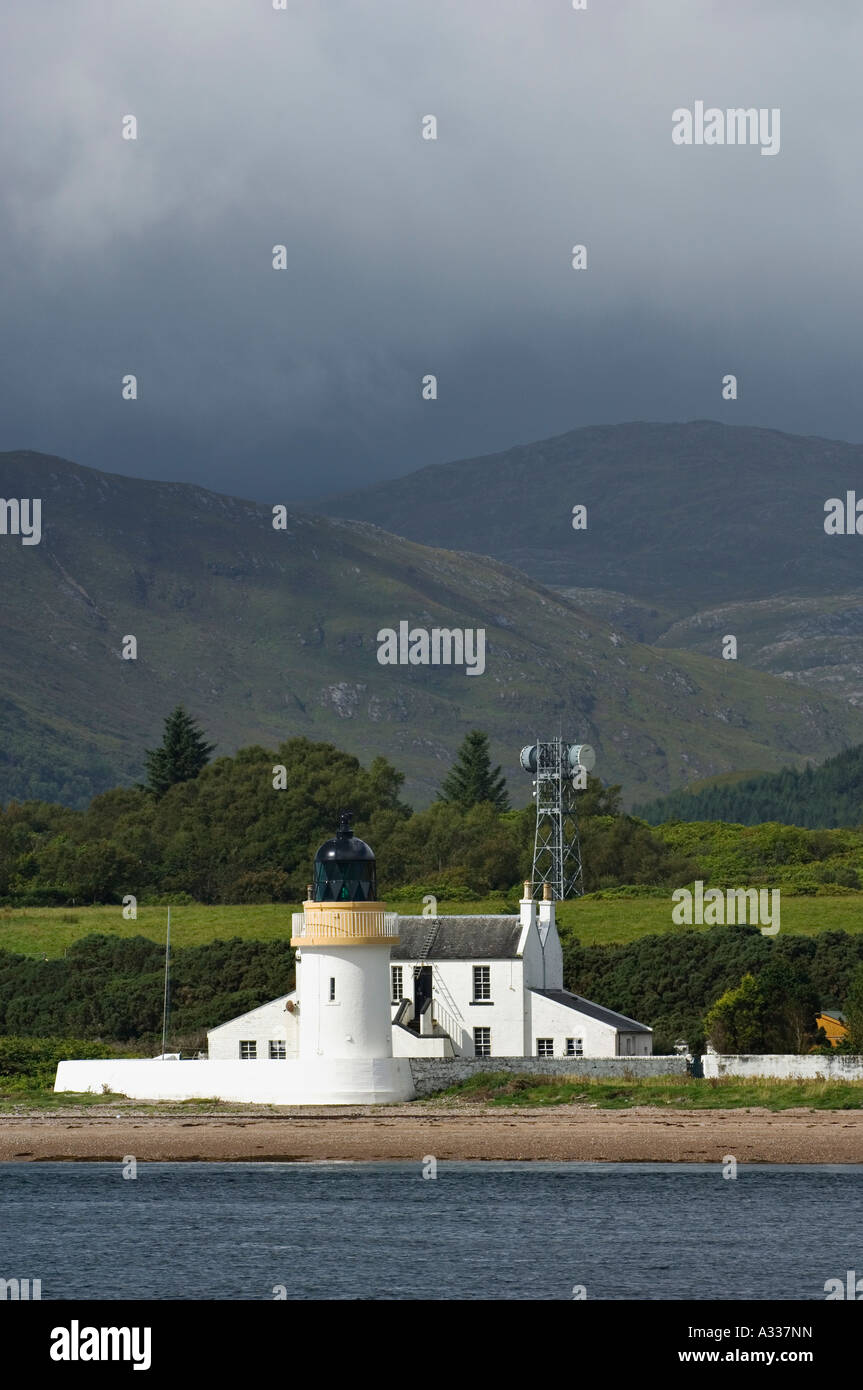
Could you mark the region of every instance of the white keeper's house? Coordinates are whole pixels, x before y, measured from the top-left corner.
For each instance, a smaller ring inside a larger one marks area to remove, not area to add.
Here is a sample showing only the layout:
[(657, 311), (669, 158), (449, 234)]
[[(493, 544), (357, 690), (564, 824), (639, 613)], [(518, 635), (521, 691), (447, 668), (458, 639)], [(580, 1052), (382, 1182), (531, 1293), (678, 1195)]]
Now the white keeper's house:
[(375, 857), (368, 845), (353, 835), (346, 812), (336, 836), (321, 846), (315, 860), (315, 881), (301, 912), (293, 916), (291, 943), (295, 947), (297, 989), (210, 1030), (208, 1058), (70, 1059), (59, 1062), (54, 1091), (121, 1094), (133, 1098), (176, 1100), (202, 1098), (295, 1105), (401, 1102), (415, 1097), (413, 1059), (648, 1057), (652, 1052), (652, 1029), (565, 990), (553, 900), (534, 901), (527, 883), (518, 915), (427, 917), (400, 917), (377, 898)]
[[(526, 883), (519, 915), (392, 916), (394, 939), (389, 951), (389, 990), (393, 1057), (582, 1057), (651, 1056), (653, 1031), (645, 1025), (563, 989), (562, 951), (555, 923), (555, 901), (534, 901)], [(292, 1059), (299, 1056), (304, 984), (302, 945), (297, 955), (297, 989), (210, 1030), (208, 1056), (216, 1060)], [(323, 1007), (335, 1022), (348, 1007), (335, 974), (324, 989)], [(303, 914), (295, 915), (294, 934), (304, 930)]]

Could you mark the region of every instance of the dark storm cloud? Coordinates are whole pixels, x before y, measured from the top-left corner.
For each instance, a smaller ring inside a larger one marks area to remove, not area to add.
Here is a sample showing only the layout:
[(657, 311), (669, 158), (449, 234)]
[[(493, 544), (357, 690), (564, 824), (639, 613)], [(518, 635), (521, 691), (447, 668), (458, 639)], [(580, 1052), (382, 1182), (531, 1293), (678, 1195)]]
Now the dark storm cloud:
[[(591, 422), (708, 417), (863, 439), (857, 346), (861, 291), (856, 266), (861, 207), (856, 106), (863, 21), (856, 5), (593, 1), (576, 13), (565, 0), (353, 0), (271, 7), (270, 0), (154, 0), (7, 6), (0, 90), (0, 210), (4, 276), (1, 448), (36, 448), (123, 473), (189, 480), (261, 498), (299, 499), (446, 458), (494, 450)], [(781, 152), (771, 159), (754, 148), (678, 148), (671, 143), (671, 111), (703, 99), (708, 105), (781, 108)], [(740, 401), (724, 406), (719, 383), (725, 371), (739, 374)], [(139, 375), (140, 401), (122, 403), (118, 383), (126, 371)], [(418, 383), (426, 371), (439, 375), (440, 400), (423, 404)], [(589, 271), (574, 273), (568, 252), (576, 241), (589, 246)], [(440, 123), (437, 143), (420, 140), (420, 118), (432, 112)], [(120, 120), (130, 112), (139, 120), (138, 142), (120, 140)], [(289, 270), (270, 269), (273, 244), (288, 246)]]

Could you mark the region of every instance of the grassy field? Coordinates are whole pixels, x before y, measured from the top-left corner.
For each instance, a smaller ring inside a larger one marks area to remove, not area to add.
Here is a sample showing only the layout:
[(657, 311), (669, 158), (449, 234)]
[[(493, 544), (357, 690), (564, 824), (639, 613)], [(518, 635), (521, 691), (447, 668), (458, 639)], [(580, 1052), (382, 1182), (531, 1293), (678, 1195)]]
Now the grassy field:
[(562, 1078), (522, 1075), (502, 1072), (480, 1074), (441, 1093), (439, 1100), (487, 1104), (493, 1106), (552, 1106), (577, 1103), (604, 1109), (626, 1109), (636, 1106), (672, 1107), (684, 1109), (764, 1108), (774, 1111), (796, 1108), (827, 1109), (863, 1109), (863, 1082), (787, 1081), (768, 1079), (706, 1079), (661, 1077), (608, 1081), (571, 1077)]
[[(166, 911), (165, 907), (139, 907), (136, 921), (123, 919), (121, 906), (69, 908), (0, 908), (0, 949), (38, 956), (57, 957), (78, 938), (94, 933), (124, 936), (142, 935), (163, 943), (165, 937)], [(590, 896), (558, 905), (558, 924), (574, 931), (583, 944), (628, 943), (650, 934), (700, 930), (671, 924), (671, 897), (604, 898)], [(292, 914), (300, 905), (267, 904), (235, 906), (188, 905), (172, 908), (172, 944), (178, 947), (204, 944), (215, 939), (237, 937), (264, 941), (290, 938)], [(810, 935), (826, 930), (863, 931), (863, 894), (836, 896), (784, 896), (781, 905), (781, 930)], [(441, 914), (516, 911), (516, 903), (497, 896), (467, 903), (439, 900), (438, 909)], [(422, 913), (422, 902), (393, 902), (392, 907), (404, 915)]]

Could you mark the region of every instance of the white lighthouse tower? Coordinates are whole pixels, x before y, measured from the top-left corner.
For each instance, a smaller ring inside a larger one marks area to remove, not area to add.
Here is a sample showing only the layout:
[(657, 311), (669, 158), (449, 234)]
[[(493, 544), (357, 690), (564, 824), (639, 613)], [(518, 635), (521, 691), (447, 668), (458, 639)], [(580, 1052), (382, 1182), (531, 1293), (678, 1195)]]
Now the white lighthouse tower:
[(398, 941), (398, 916), (377, 898), (376, 863), (372, 848), (352, 834), (350, 812), (342, 812), (337, 835), (320, 847), (315, 858), (313, 887), (301, 913), (294, 914), (291, 943), (297, 953), (297, 992), (299, 1000), (299, 1061), (305, 1085), (322, 1099), (338, 1094), (346, 1099), (409, 1099), (414, 1093), (410, 1070), (403, 1059), (393, 1059), (390, 990), (390, 950)]

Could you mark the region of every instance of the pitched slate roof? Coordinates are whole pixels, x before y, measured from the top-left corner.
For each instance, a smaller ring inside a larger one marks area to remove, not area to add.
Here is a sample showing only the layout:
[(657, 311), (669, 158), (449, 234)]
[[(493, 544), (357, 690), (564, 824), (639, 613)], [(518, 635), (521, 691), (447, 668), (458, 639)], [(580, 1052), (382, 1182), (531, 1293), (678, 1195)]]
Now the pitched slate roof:
[(519, 916), (508, 915), (468, 915), (439, 917), (399, 916), (399, 944), (391, 948), (392, 961), (510, 959), (516, 958), (522, 928)]
[(534, 989), (530, 992), (539, 994), (554, 1002), (582, 1013), (595, 1020), (612, 1026), (622, 1032), (630, 1032), (651, 1033), (652, 1029), (626, 1016), (601, 1006), (565, 990)]

